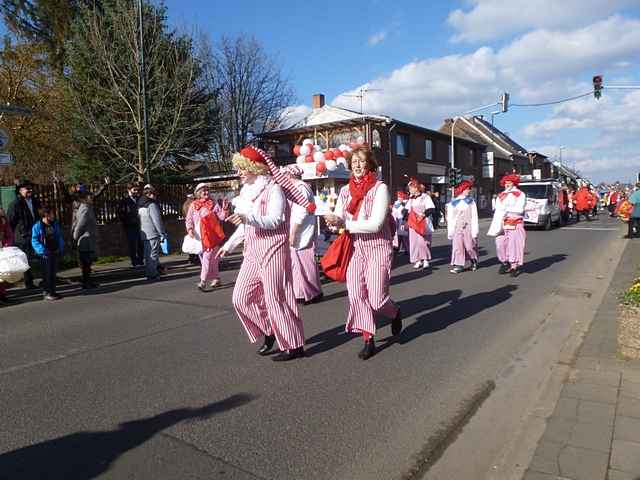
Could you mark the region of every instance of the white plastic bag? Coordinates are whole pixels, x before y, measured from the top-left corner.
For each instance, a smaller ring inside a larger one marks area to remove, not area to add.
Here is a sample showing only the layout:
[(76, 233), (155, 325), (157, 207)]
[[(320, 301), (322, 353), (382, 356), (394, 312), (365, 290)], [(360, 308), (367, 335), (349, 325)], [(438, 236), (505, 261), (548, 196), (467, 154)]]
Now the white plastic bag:
[(15, 283), (20, 281), (23, 277), (24, 273), (30, 268), (26, 254), (16, 247), (5, 247), (0, 249), (0, 281), (8, 283)]
[(185, 235), (182, 246), (182, 251), (187, 254), (197, 255), (201, 254), (203, 249), (202, 244), (200, 240), (189, 235)]

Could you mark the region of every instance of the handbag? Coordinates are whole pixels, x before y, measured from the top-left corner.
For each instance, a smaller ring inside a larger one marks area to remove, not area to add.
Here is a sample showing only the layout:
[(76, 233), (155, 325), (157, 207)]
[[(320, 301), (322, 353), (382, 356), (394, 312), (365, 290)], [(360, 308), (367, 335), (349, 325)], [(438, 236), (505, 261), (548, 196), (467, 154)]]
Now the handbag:
[(353, 252), (353, 239), (351, 233), (345, 232), (340, 235), (329, 247), (321, 259), (320, 263), (326, 276), (334, 281), (344, 283), (346, 280), (347, 269)]
[(189, 235), (185, 235), (182, 245), (182, 252), (186, 254), (197, 255), (201, 254), (203, 249), (201, 241), (196, 238), (192, 237)]
[(161, 242), (160, 247), (161, 247), (161, 251), (163, 255), (169, 255), (169, 244), (168, 237), (165, 235)]

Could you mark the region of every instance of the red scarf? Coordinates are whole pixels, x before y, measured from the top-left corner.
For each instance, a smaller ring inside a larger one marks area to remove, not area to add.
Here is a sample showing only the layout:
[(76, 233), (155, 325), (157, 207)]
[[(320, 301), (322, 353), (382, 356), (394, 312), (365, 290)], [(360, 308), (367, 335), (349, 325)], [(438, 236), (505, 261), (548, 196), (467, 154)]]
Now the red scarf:
[(346, 209), (349, 214), (351, 214), (354, 219), (357, 219), (363, 200), (366, 195), (377, 183), (377, 175), (373, 172), (371, 172), (359, 179), (352, 175), (349, 181), (349, 190), (351, 198), (349, 203)]

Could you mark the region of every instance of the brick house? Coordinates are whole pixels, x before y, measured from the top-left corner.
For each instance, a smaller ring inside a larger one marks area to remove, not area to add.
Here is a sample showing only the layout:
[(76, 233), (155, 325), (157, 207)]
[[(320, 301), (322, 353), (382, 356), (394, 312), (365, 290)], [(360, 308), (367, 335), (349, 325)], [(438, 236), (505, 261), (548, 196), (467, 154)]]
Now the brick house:
[[(430, 190), (446, 194), (448, 168), (450, 156), (450, 137), (444, 133), (401, 121), (388, 116), (363, 114), (349, 110), (325, 104), (324, 95), (316, 94), (313, 98), (313, 109), (311, 113), (290, 127), (282, 130), (268, 132), (260, 136), (261, 144), (270, 151), (279, 164), (294, 163), (293, 146), (302, 143), (303, 139), (310, 138), (324, 148), (334, 147), (352, 142), (365, 142), (371, 146), (379, 165), (382, 165), (382, 178), (394, 192), (405, 188), (408, 177), (415, 177), (422, 181)], [(472, 140), (461, 137), (456, 139), (456, 157), (460, 159), (458, 166), (462, 167), (464, 175), (480, 178), (482, 171), (482, 156), (485, 146)]]

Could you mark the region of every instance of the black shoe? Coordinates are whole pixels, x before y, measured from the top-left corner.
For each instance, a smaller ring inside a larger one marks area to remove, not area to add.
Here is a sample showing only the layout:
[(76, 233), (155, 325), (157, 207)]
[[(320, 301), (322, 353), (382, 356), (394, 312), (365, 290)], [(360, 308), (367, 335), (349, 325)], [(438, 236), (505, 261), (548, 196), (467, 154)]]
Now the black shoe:
[(275, 342), (275, 337), (274, 335), (264, 336), (264, 343), (257, 352), (258, 354), (263, 356), (267, 355), (272, 348)]
[(363, 349), (359, 352), (358, 357), (363, 360), (366, 360), (372, 357), (376, 352), (375, 342), (372, 336), (369, 340), (365, 341)]
[(521, 270), (517, 267), (509, 271), (511, 277), (514, 278), (518, 277), (521, 272)]
[(460, 266), (453, 266), (453, 267), (450, 271), (450, 273), (456, 274), (463, 273), (464, 271), (464, 267)]
[(506, 274), (511, 268), (511, 266), (509, 262), (506, 262), (502, 263), (499, 270), (499, 274)]
[(403, 325), (402, 324), (402, 315), (400, 310), (398, 307), (396, 317), (392, 320), (391, 325), (391, 333), (395, 336), (400, 334), (402, 330)]
[(304, 347), (297, 347), (299, 348), (292, 349), (286, 352), (282, 352), (272, 358), (273, 361), (278, 362), (283, 362), (305, 357)]
[(320, 294), (313, 298), (307, 301), (303, 301), (304, 305), (308, 305), (317, 303), (323, 299), (324, 295), (325, 294), (321, 293)]
[(478, 267), (478, 263), (477, 260), (471, 260), (471, 271), (477, 271)]
[(61, 299), (62, 298), (60, 295), (56, 294), (46, 294), (42, 297), (47, 301), (56, 301)]

